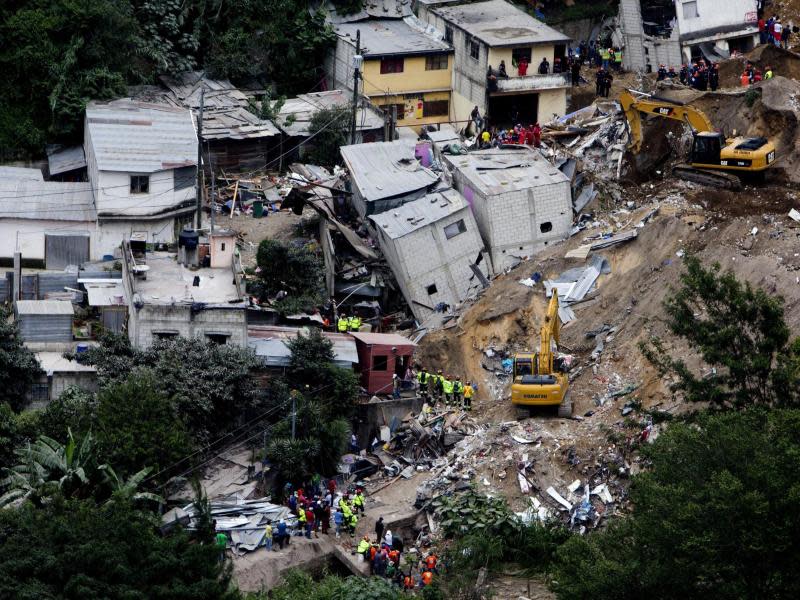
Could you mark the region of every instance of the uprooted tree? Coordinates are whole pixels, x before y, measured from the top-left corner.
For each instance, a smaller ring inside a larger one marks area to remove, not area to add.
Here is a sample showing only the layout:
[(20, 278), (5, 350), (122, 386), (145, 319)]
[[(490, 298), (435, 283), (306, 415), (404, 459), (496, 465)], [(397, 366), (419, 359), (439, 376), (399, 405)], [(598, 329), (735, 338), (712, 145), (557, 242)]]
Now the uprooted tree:
[(715, 408), (743, 408), (751, 405), (784, 406), (796, 403), (799, 397), (798, 382), (800, 378), (800, 339), (791, 340), (789, 329), (785, 322), (783, 300), (736, 278), (731, 271), (723, 272), (718, 263), (706, 269), (695, 256), (686, 256), (685, 261), (686, 270), (680, 276), (681, 287), (673, 292), (665, 301), (666, 323), (671, 332), (685, 341), (710, 369), (706, 375), (698, 376), (683, 359), (670, 356), (662, 340), (656, 337), (639, 345), (643, 353), (661, 374), (677, 376), (671, 389), (683, 392), (688, 401), (709, 403)]

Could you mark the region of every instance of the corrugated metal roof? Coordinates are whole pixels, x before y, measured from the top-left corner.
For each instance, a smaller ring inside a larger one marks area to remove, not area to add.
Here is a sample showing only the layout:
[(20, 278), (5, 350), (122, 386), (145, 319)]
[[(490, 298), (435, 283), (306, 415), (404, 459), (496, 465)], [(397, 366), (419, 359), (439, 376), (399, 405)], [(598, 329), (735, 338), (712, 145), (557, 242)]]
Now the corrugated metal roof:
[(345, 41), (354, 45), (356, 40), (357, 31), (360, 31), (361, 41), (361, 53), (365, 58), (390, 55), (428, 54), (438, 52), (453, 52), (452, 47), (445, 42), (412, 25), (413, 19), (387, 19), (373, 19), (351, 23), (341, 23), (334, 26), (336, 34)]
[(15, 304), (17, 315), (74, 315), (72, 303), (67, 301), (47, 300), (18, 300)]
[(429, 169), (422, 166), (414, 156), (415, 144), (405, 140), (398, 140), (390, 142), (381, 142), (351, 145), (339, 148), (354, 183), (358, 188), (364, 200), (368, 202), (401, 195), (427, 188), (438, 181), (438, 176)]
[(465, 199), (456, 191), (451, 188), (440, 192), (436, 192), (388, 211), (369, 217), (383, 233), (392, 239), (397, 239), (419, 229), (430, 225), (468, 207)]
[[(309, 130), (311, 119), (319, 110), (341, 106), (350, 106), (352, 101), (352, 93), (346, 93), (342, 90), (329, 90), (329, 91), (301, 94), (294, 98), (288, 99), (282, 107), (276, 120), (276, 124), (287, 136), (294, 136), (305, 137), (311, 134)], [(357, 109), (357, 130), (364, 131), (382, 129), (384, 124), (382, 114), (370, 105), (362, 106)]]
[(43, 181), (43, 175), (41, 169), (7, 166), (0, 166), (0, 178), (6, 178), (21, 179), (37, 181)]
[(123, 306), (127, 305), (124, 289), (121, 280), (113, 283), (84, 283), (84, 287), (86, 288), (88, 297), (88, 304), (95, 307), (108, 306)]
[[(278, 326), (250, 326), (248, 330), (248, 345), (267, 366), (276, 367), (288, 367), (291, 353), (285, 342), (299, 335), (307, 335), (308, 329)], [(334, 364), (341, 367), (350, 368), (353, 364), (358, 363), (358, 355), (355, 341), (349, 334), (322, 332), (323, 337), (333, 344), (334, 358)]]
[(108, 171), (148, 173), (197, 164), (197, 136), (191, 110), (159, 104), (150, 104), (124, 99), (105, 103), (91, 102), (86, 110), (86, 124), (99, 171)]
[(277, 136), (281, 134), (280, 130), (270, 121), (261, 119), (244, 107), (233, 107), (231, 108), (210, 110), (203, 113), (203, 139), (209, 140), (224, 139), (250, 139)]
[(0, 179), (0, 218), (17, 219), (72, 221), (88, 222), (96, 220), (96, 216), (91, 183), (85, 183), (20, 180)]
[(246, 106), (248, 102), (248, 96), (242, 92), (226, 79), (214, 79), (207, 77), (203, 71), (188, 71), (172, 76), (165, 75), (160, 77), (163, 84), (171, 93), (173, 97), (180, 106), (199, 109), (200, 105), (201, 93), (204, 89), (203, 100), (204, 109), (225, 108), (236, 106)]
[(560, 183), (569, 182), (568, 178), (557, 168), (542, 157), (539, 152), (525, 147), (514, 149), (494, 149), (471, 152), (465, 155), (443, 155), (443, 159), (449, 163), (469, 180), (472, 185), (487, 195), (494, 195), (512, 191), (521, 190)]
[(356, 332), (349, 334), (360, 342), (370, 345), (408, 346), (416, 346), (416, 344), (409, 339), (397, 334), (365, 333)]
[(75, 146), (57, 150), (48, 155), (49, 172), (51, 176), (86, 167), (86, 162), (84, 150), (82, 146)]
[(484, 2), (434, 8), (434, 12), (490, 46), (519, 46), (540, 43), (565, 42), (570, 41), (569, 37), (538, 20), (522, 10), (504, 0), (491, 0)]

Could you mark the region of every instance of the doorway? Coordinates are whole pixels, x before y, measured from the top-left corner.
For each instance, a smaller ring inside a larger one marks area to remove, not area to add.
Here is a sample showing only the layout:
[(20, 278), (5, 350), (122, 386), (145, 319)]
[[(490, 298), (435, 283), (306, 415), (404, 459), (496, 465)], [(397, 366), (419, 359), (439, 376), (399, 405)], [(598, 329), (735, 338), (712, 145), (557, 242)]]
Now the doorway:
[(489, 97), (489, 113), (490, 123), (494, 126), (502, 128), (510, 128), (517, 124), (528, 126), (538, 121), (538, 102), (539, 96), (536, 92), (528, 94), (501, 95)]

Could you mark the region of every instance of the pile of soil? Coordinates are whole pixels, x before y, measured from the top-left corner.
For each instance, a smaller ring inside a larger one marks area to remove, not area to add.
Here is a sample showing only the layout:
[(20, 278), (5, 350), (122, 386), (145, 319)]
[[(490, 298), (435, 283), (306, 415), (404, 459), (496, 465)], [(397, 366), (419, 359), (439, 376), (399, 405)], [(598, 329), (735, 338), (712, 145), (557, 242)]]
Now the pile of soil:
[(740, 77), (748, 60), (754, 64), (756, 68), (765, 73), (767, 66), (771, 66), (774, 74), (793, 79), (800, 79), (800, 55), (771, 45), (760, 45), (748, 54), (742, 57), (736, 58), (721, 62), (719, 67), (720, 75), (720, 87), (725, 88), (740, 87)]

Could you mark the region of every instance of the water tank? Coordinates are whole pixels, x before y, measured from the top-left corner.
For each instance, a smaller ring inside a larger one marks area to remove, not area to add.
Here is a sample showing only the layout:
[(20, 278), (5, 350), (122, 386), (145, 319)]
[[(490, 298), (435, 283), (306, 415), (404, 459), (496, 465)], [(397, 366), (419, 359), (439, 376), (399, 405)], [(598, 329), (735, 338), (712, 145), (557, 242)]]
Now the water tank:
[(178, 246), (188, 249), (194, 249), (198, 247), (199, 241), (199, 233), (195, 231), (191, 230), (183, 230), (179, 235)]

